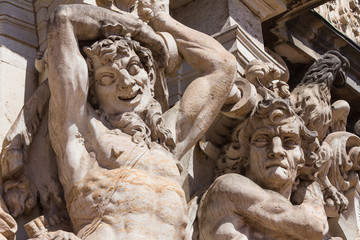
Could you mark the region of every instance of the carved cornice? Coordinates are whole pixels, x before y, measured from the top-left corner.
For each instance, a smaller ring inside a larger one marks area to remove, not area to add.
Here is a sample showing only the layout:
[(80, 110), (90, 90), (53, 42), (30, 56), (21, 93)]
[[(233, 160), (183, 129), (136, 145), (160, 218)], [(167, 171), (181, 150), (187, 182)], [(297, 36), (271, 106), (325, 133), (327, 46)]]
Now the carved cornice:
[(303, 13), (330, 0), (238, 0), (243, 2), (251, 11), (259, 17), (262, 22), (274, 17), (279, 16), (277, 15), (283, 14), (281, 19), (286, 21)]
[(7, 37), (31, 46), (36, 48), (38, 43), (36, 34), (35, 21), (32, 4), (27, 1), (0, 1), (0, 34)]
[(360, 45), (360, 6), (359, 0), (333, 0), (315, 9), (316, 11), (338, 30), (343, 33), (359, 45)]
[(287, 2), (286, 6), (287, 5), (288, 10), (292, 10), (299, 7), (303, 6), (304, 4), (308, 4), (309, 2), (313, 2), (315, 1), (307, 0), (290, 0), (285, 1)]
[(242, 75), (244, 74), (244, 70), (246, 65), (251, 61), (255, 59), (258, 59), (264, 62), (269, 62), (274, 64), (285, 73), (287, 70), (278, 62), (271, 56), (251, 38), (249, 37), (248, 33), (243, 30), (244, 29), (236, 25), (219, 33), (212, 36), (216, 39), (228, 50), (235, 55), (239, 64), (238, 67), (238, 72)]
[(287, 9), (285, 2), (285, 0), (242, 0), (242, 1), (249, 9), (258, 16), (259, 16), (261, 21), (265, 21), (286, 11)]

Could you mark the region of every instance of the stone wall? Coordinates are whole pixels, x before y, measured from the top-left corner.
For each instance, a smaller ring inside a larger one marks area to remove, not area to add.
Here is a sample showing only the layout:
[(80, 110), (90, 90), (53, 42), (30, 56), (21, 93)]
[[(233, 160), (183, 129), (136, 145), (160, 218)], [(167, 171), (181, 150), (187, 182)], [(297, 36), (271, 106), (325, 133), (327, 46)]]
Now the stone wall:
[(35, 15), (33, 9), (33, 4), (31, 0), (6, 0), (0, 2), (0, 127), (0, 140), (1, 142), (24, 103), (29, 97), (37, 85), (36, 74), (34, 66), (34, 61), (38, 44), (35, 19)]

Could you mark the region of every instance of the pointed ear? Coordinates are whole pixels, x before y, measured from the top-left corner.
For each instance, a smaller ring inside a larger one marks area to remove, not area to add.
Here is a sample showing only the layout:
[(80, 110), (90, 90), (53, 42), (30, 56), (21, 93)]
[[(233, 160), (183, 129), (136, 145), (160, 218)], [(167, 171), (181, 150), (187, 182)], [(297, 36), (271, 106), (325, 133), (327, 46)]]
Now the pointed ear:
[(91, 48), (87, 47), (83, 47), (83, 49), (82, 49), (86, 55), (87, 57), (85, 58), (89, 73), (89, 75), (95, 70), (94, 68), (94, 64), (92, 59), (91, 58), (93, 55), (93, 51), (92, 53)]
[(85, 46), (85, 47), (82, 48), (82, 49), (88, 58), (89, 57), (93, 55), (93, 54), (90, 47)]
[(95, 70), (93, 60), (88, 57), (87, 59), (86, 57), (86, 62), (88, 69), (89, 75), (91, 75)]

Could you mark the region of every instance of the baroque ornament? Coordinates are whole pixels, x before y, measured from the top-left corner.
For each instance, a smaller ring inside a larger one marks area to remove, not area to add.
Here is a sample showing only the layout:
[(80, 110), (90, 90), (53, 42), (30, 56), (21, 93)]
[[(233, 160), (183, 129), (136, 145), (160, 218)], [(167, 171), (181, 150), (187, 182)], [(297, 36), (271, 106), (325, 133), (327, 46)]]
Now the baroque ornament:
[[(282, 72), (273, 64), (254, 60), (245, 69), (245, 78), (236, 78), (236, 59), (212, 38), (182, 25), (168, 14), (169, 6), (167, 1), (99, 1), (98, 5), (104, 8), (85, 5), (66, 5), (58, 7), (49, 20), (48, 47), (42, 60), (37, 60), (37, 67), (48, 73), (48, 78), (37, 89), (24, 106), (3, 142), (1, 159), (0, 238), (14, 239), (17, 226), (14, 218), (28, 213), (37, 205), (41, 205), (44, 214), (26, 224), (25, 228), (30, 239), (281, 239), (330, 239), (332, 226), (329, 219), (340, 218), (357, 198), (359, 190), (360, 150), (360, 138), (344, 130), (349, 107), (344, 100), (331, 104), (330, 87), (341, 87), (348, 61), (336, 51), (330, 51), (312, 65), (301, 82), (291, 93)], [(216, 162), (214, 182), (187, 203), (180, 176), (184, 169), (179, 159), (197, 142), (206, 155)], [(169, 109), (166, 79), (176, 71), (183, 60), (200, 72), (200, 76), (189, 85), (179, 102)], [(232, 133), (215, 142), (207, 133), (225, 122)]]

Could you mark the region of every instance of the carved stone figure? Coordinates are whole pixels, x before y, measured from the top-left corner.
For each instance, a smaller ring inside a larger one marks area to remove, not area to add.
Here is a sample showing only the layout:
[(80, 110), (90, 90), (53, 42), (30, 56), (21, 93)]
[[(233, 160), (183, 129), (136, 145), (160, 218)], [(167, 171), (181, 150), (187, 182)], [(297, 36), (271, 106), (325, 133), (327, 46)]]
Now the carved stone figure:
[(9, 213), (9, 211), (2, 198), (0, 196), (0, 239), (3, 240), (10, 240), (15, 239), (15, 234), (17, 230), (17, 226), (16, 222)]
[[(1, 171), (8, 183), (20, 175), (26, 177), (31, 164), (26, 153), (33, 139), (26, 139), (25, 144), (23, 137), (36, 135), (42, 126), (47, 126), (52, 149), (47, 157), (56, 160), (57, 170), (74, 234), (61, 230), (45, 231), (40, 218), (28, 227), (34, 239), (183, 239), (185, 235), (187, 203), (180, 182), (181, 165), (179, 160), (190, 147), (195, 144), (208, 128), (223, 104), (233, 84), (236, 70), (236, 59), (212, 38), (182, 25), (169, 16), (167, 1), (138, 1), (136, 16), (125, 12), (115, 12), (102, 8), (84, 5), (59, 6), (49, 20), (47, 59), (49, 79), (44, 88), (50, 90), (48, 95), (34, 101), (30, 111), (36, 118), (31, 120), (23, 119), (23, 111), (18, 118), (18, 128), (13, 128), (3, 148), (2, 165), (10, 167)], [(171, 73), (181, 57), (202, 74), (191, 83), (178, 103), (168, 111), (166, 100), (167, 93), (165, 75)], [(37, 180), (25, 180), (30, 186), (23, 191), (36, 199)], [(168, 32), (176, 44), (176, 57), (166, 34), (157, 32)], [(38, 114), (48, 103), (48, 114)], [(79, 49), (85, 42), (95, 42), (90, 46)], [(21, 214), (26, 210), (20, 209), (15, 215)], [(10, 151), (15, 151), (17, 155), (12, 157)], [(25, 206), (31, 209), (33, 202)]]
[[(350, 105), (342, 99), (331, 104), (330, 87), (341, 87), (345, 82), (345, 71), (349, 64), (348, 60), (336, 51), (330, 51), (312, 65), (299, 85), (290, 93), (288, 85), (280, 77), (280, 73), (269, 64), (258, 61), (251, 62), (246, 69), (246, 78), (256, 87), (257, 97), (242, 99), (242, 106), (254, 106), (250, 116), (246, 117), (247, 112), (223, 113), (237, 122), (234, 128), (231, 122), (221, 119), (214, 124), (234, 130), (231, 136), (220, 141), (208, 133), (207, 146), (212, 146), (212, 150), (203, 143), (201, 145), (205, 154), (216, 161), (215, 180), (201, 198), (201, 193), (190, 202), (192, 209), (199, 201), (198, 222), (199, 239), (327, 239), (331, 237), (344, 237), (344, 239), (353, 239), (359, 236), (357, 224), (359, 213), (355, 208), (359, 203), (359, 139), (356, 135), (345, 132), (346, 121)], [(352, 211), (346, 212), (349, 206)], [(254, 99), (258, 102), (253, 105)], [(232, 109), (228, 107), (222, 110)], [(211, 129), (217, 129), (215, 125)]]
[(344, 1), (338, 0), (332, 0), (314, 9), (326, 19), (338, 30), (342, 32), (358, 44), (360, 43), (359, 28), (360, 25), (358, 20), (360, 12), (360, 7), (359, 0), (348, 0)]
[(328, 228), (327, 219), (323, 206), (320, 186), (315, 182), (306, 182), (301, 183), (307, 190), (301, 204), (293, 205), (290, 201), (291, 194), (298, 184), (297, 178), (301, 168), (305, 167), (304, 146), (315, 143), (316, 133), (308, 130), (297, 114), (292, 110), (287, 101), (279, 98), (261, 100), (248, 119), (237, 128), (233, 136), (237, 140), (230, 145), (228, 151), (237, 150), (237, 158), (232, 160), (238, 161), (238, 171), (244, 175), (234, 173), (222, 175), (216, 179), (201, 199), (198, 216), (200, 239), (321, 239), (326, 235)]
[(306, 125), (310, 130), (318, 132), (318, 137), (319, 141), (323, 140), (328, 130), (332, 123), (331, 95), (330, 90), (333, 85), (338, 86), (344, 85), (346, 80), (345, 71), (349, 65), (349, 61), (339, 53), (335, 51), (329, 51), (311, 66), (298, 86), (291, 92), (291, 103), (296, 113), (305, 121)]
[(331, 95), (330, 90), (332, 86), (339, 87), (343, 86), (346, 81), (345, 71), (349, 66), (349, 61), (337, 51), (329, 51), (321, 58), (314, 63), (309, 69), (300, 83), (292, 92), (290, 97), (292, 106), (297, 114), (302, 118), (309, 129), (318, 132), (318, 139), (321, 144), (320, 155), (323, 167), (317, 177), (325, 190), (325, 199), (328, 203), (332, 202), (330, 208), (335, 208), (340, 213), (346, 210), (348, 202), (341, 189), (337, 189), (329, 180), (328, 176), (328, 172), (334, 157), (332, 148), (322, 141), (332, 129), (334, 132), (339, 124), (339, 129), (344, 129), (344, 122), (346, 122), (347, 114), (338, 115), (341, 112), (346, 113), (346, 105), (345, 101), (336, 102), (331, 105)]
[[(340, 236), (338, 229), (346, 229), (346, 239), (355, 239), (360, 229), (354, 226), (360, 217), (357, 207), (360, 203), (360, 137), (346, 131), (346, 122), (350, 104), (342, 100), (331, 103), (330, 89), (344, 84), (348, 60), (336, 51), (330, 51), (312, 65), (299, 85), (290, 93), (287, 74), (274, 64), (252, 60), (245, 69), (245, 78), (239, 77), (235, 81), (236, 59), (212, 38), (182, 25), (170, 16), (168, 0), (97, 0), (98, 7), (86, 5), (67, 5), (56, 8), (49, 21), (48, 32), (48, 47), (36, 64), (44, 80), (24, 106), (5, 138), (0, 157), (0, 239), (14, 239), (17, 228), (14, 218), (30, 212), (39, 202), (42, 216), (38, 216), (24, 226), (31, 240), (123, 239), (287, 239), (327, 239)], [(187, 204), (180, 176), (183, 169), (180, 159), (195, 144), (206, 154), (205, 160), (215, 160), (214, 180), (211, 184), (211, 173), (206, 188), (198, 191), (191, 201)], [(169, 109), (166, 79), (175, 73), (184, 59), (201, 74), (185, 90), (181, 100)]]

